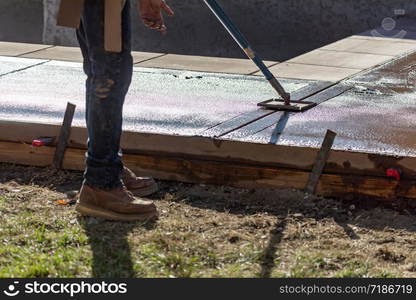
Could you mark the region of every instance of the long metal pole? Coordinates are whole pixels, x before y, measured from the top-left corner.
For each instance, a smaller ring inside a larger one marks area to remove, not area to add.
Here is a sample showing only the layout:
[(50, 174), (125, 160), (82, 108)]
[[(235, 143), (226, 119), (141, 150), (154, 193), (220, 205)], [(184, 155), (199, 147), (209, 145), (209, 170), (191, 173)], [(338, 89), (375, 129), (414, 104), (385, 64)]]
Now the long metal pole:
[(206, 4), (238, 44), (246, 54), (259, 68), (269, 82), (272, 86), (283, 99), (288, 106), (290, 103), (290, 94), (286, 92), (280, 83), (271, 72), (264, 63), (262, 59), (256, 53), (250, 45), (248, 41), (228, 16), (216, 0), (203, 0)]

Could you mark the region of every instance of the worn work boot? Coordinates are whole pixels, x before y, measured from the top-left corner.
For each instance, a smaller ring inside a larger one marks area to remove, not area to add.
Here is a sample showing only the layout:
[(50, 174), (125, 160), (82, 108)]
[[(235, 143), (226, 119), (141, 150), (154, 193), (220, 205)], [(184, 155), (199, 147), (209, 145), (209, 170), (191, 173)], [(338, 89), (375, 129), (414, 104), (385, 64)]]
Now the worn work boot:
[(157, 209), (153, 202), (135, 198), (124, 186), (110, 191), (102, 190), (93, 188), (83, 183), (76, 209), (80, 214), (90, 216), (111, 220), (124, 221), (143, 221), (151, 219), (157, 215)]
[(158, 186), (154, 179), (150, 177), (137, 177), (131, 170), (126, 167), (124, 167), (122, 175), (122, 180), (128, 190), (135, 196), (139, 197), (143, 197), (148, 196), (157, 192), (158, 190)]

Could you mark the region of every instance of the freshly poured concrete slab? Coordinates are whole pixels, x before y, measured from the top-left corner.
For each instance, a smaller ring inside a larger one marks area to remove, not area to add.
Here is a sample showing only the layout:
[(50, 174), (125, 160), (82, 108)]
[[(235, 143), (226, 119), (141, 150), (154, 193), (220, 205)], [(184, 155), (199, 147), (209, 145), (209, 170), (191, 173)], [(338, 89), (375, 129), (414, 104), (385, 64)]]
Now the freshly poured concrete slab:
[(0, 42), (0, 56), (18, 56), (27, 53), (44, 49), (52, 47), (48, 45), (36, 44), (20, 43), (4, 42)]
[[(263, 124), (263, 120), (268, 119), (269, 115), (274, 113), (274, 110), (263, 107), (259, 107), (257, 110), (242, 114), (235, 117), (213, 127), (209, 128), (203, 132), (204, 136), (219, 138), (226, 135), (230, 134), (234, 132), (238, 129), (243, 127), (247, 128), (252, 126), (253, 123), (256, 128), (257, 121), (260, 120)], [(321, 91), (327, 90), (335, 84), (331, 82), (320, 81), (316, 81), (312, 82), (305, 87), (297, 90), (291, 93), (290, 97), (292, 101), (302, 101), (306, 98), (311, 99), (310, 101), (317, 104), (321, 101), (323, 101), (322, 97), (314, 101), (313, 97), (309, 97)], [(336, 94), (331, 93), (328, 99), (334, 97)], [(272, 103), (271, 99), (267, 101)]]
[[(131, 128), (137, 131), (187, 135), (199, 135), (204, 130), (241, 114), (257, 110), (258, 99), (267, 99), (275, 97), (276, 93), (265, 80), (252, 76), (190, 72), (183, 72), (170, 70), (144, 69), (137, 69), (124, 109), (129, 114), (124, 117), (131, 124)], [(281, 83), (291, 92), (310, 84), (306, 81), (292, 80), (286, 80)]]
[[(244, 74), (252, 74), (260, 70), (248, 59), (237, 59), (229, 58), (211, 57), (193, 56), (169, 54), (164, 56), (141, 63), (137, 66), (143, 67), (160, 68), (166, 69), (189, 70), (207, 72), (221, 73)], [(265, 61), (265, 64), (269, 67), (278, 63), (279, 62)]]
[(293, 146), (298, 146), (319, 148), (328, 128), (338, 134), (334, 144), (334, 149), (398, 156), (416, 157), (416, 134), (414, 128), (416, 124), (416, 68), (414, 64), (416, 54), (412, 54), (374, 69), (341, 83), (337, 87), (348, 86), (352, 88), (304, 113), (276, 113), (256, 122), (249, 127), (244, 127), (231, 133), (223, 138), (255, 143), (266, 143)]
[[(124, 107), (124, 129), (143, 132), (158, 133), (164, 133), (176, 135), (197, 135), (208, 128), (244, 113), (257, 110), (257, 103), (275, 97), (275, 92), (264, 79), (255, 76), (227, 75), (142, 68), (135, 68), (132, 85)], [(84, 107), (85, 77), (80, 63), (61, 62), (51, 61), (39, 66), (13, 73), (0, 77), (0, 119), (32, 122), (61, 123), (67, 100), (77, 105), (76, 113), (73, 124), (84, 127)], [(285, 80), (281, 82), (290, 92), (309, 85), (309, 81), (291, 80)], [(17, 60), (15, 70), (21, 66)]]
[(0, 76), (13, 72), (24, 69), (41, 64), (47, 62), (47, 60), (32, 59), (28, 59), (9, 57), (1, 57), (0, 55)]
[[(276, 112), (268, 114), (240, 128), (237, 123), (236, 129), (220, 138), (262, 144), (272, 144), (318, 148), (321, 143), (328, 128), (338, 133), (333, 149), (403, 156), (416, 156), (416, 136), (414, 132), (416, 105), (416, 67), (415, 69), (416, 53), (393, 61), (344, 81), (313, 96), (320, 105), (303, 113), (288, 113)], [(229, 120), (238, 119), (259, 110), (256, 105), (260, 101), (274, 97), (275, 93), (263, 79), (259, 77), (140, 68), (135, 68), (132, 85), (124, 109), (125, 120), (124, 128), (132, 131), (189, 136), (202, 135), (208, 129)], [(61, 123), (67, 100), (78, 105), (74, 125), (84, 126), (84, 75), (80, 64), (51, 61), (28, 69), (0, 76), (0, 119), (11, 120)], [(312, 84), (310, 81), (293, 80), (282, 80), (283, 85), (291, 92)], [(335, 89), (336, 93), (327, 97), (323, 96)]]
[[(238, 130), (234, 130), (227, 133), (226, 138), (240, 140), (246, 137), (252, 136), (259, 132), (272, 126), (277, 125), (278, 128), (276, 130), (280, 132), (284, 130), (287, 122), (290, 116), (295, 115), (300, 113), (282, 112), (272, 112), (272, 113), (263, 118), (251, 123), (245, 126)], [(322, 90), (322, 91), (306, 98), (304, 101), (312, 102), (317, 105), (321, 105), (325, 102), (330, 100), (337, 96), (342, 94), (351, 88), (350, 86), (339, 84), (337, 84)]]

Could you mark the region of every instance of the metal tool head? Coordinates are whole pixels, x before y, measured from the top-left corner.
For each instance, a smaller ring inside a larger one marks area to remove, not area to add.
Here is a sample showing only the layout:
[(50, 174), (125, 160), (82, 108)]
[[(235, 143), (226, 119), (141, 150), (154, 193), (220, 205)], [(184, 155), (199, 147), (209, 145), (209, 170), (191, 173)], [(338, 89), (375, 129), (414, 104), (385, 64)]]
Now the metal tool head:
[(281, 99), (272, 99), (270, 100), (269, 100), (258, 103), (258, 106), (273, 110), (280, 111), (305, 112), (303, 111), (305, 111), (316, 106), (317, 104), (313, 102), (301, 101), (291, 101), (289, 105), (285, 103), (285, 100)]

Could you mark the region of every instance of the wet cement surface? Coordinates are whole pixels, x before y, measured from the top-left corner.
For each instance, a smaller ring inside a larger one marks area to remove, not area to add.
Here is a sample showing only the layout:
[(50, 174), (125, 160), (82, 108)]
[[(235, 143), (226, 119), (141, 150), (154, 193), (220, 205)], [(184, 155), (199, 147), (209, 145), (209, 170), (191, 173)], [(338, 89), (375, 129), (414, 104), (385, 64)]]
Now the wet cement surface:
[(20, 58), (8, 57), (0, 57), (0, 76), (13, 72), (14, 72), (28, 68), (29, 68), (36, 65), (41, 64), (46, 62), (46, 60), (37, 60)]
[[(261, 78), (253, 76), (228, 75), (136, 68), (134, 72), (133, 81), (124, 106), (124, 129), (143, 132), (183, 135), (198, 135), (206, 129), (242, 114), (257, 110), (256, 103), (274, 97), (275, 93), (269, 85)], [(33, 121), (51, 123), (58, 123), (62, 121), (67, 100), (77, 105), (76, 113), (73, 124), (80, 126), (85, 126), (84, 117), (84, 86), (85, 76), (82, 71), (81, 64), (51, 61), (38, 66), (5, 75), (0, 78), (0, 119), (23, 121)], [(283, 80), (282, 83), (290, 92), (306, 86), (311, 82), (298, 80)], [(17, 59), (15, 69), (21, 68), (22, 63)], [(33, 62), (40, 63), (41, 61), (33, 60)], [(4, 59), (0, 59), (1, 66)]]
[[(320, 147), (327, 129), (337, 132), (334, 149), (404, 156), (416, 156), (416, 136), (414, 128), (416, 124), (416, 53), (357, 76), (315, 96), (313, 101), (320, 102), (318, 106), (304, 113), (259, 113), (262, 117), (247, 125), (225, 134), (221, 138), (248, 142), (311, 147)], [(274, 91), (260, 78), (245, 76), (145, 69), (135, 69), (132, 86), (124, 110), (125, 122), (123, 128), (134, 131), (180, 135), (202, 135), (227, 121), (241, 119), (247, 122), (245, 115), (259, 116), (258, 102), (275, 96)], [(84, 125), (84, 77), (80, 64), (56, 62), (48, 62), (41, 65), (0, 77), (0, 119), (57, 123), (61, 122), (67, 100), (78, 105), (74, 125)], [(312, 83), (307, 81), (284, 80), (283, 85), (291, 91), (298, 90)], [(222, 132), (216, 132), (215, 137)]]
[(276, 113), (251, 125), (240, 129), (229, 134), (225, 138), (249, 142), (268, 143), (283, 145), (298, 146), (320, 147), (327, 129), (334, 130), (338, 134), (334, 144), (334, 149), (402, 156), (416, 156), (416, 54), (412, 54), (359, 75), (338, 85), (352, 88), (304, 113), (297, 114), (289, 113)]

